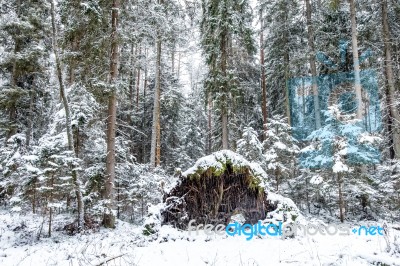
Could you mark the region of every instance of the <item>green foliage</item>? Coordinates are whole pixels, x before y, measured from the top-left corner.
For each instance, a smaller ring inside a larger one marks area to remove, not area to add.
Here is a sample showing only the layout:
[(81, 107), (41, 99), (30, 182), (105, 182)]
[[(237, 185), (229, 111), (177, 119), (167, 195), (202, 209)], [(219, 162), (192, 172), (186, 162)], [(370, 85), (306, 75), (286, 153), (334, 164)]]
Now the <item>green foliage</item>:
[(152, 235), (158, 232), (153, 229), (154, 225), (155, 224), (146, 224), (144, 227), (143, 232), (142, 230), (143, 235), (148, 236)]

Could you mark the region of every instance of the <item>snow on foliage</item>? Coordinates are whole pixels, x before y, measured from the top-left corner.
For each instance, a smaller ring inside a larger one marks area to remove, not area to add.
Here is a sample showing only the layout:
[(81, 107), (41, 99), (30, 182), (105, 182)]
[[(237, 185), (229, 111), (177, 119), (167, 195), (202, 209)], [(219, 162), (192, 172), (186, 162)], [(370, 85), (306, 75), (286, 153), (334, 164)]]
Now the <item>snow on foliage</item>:
[(182, 173), (182, 176), (187, 177), (196, 176), (200, 176), (204, 172), (209, 169), (213, 169), (213, 172), (217, 175), (221, 174), (226, 169), (226, 165), (231, 164), (235, 170), (235, 168), (246, 168), (250, 169), (254, 177), (260, 179), (262, 185), (265, 186), (264, 182), (268, 177), (264, 170), (255, 163), (251, 163), (242, 156), (232, 151), (228, 150), (222, 150), (209, 155), (204, 157), (200, 159), (196, 162), (194, 166)]
[(374, 136), (364, 131), (362, 127), (357, 121), (346, 120), (346, 123), (341, 122), (345, 115), (340, 113), (338, 105), (330, 106), (326, 114), (327, 117), (325, 126), (312, 132), (307, 139), (311, 143), (307, 147), (303, 149), (300, 158), (300, 166), (313, 169), (330, 168), (334, 172), (347, 172), (351, 170), (351, 166), (365, 164), (376, 164), (380, 162), (380, 155), (378, 150), (372, 145), (379, 141), (380, 137)]
[(288, 198), (278, 194), (272, 192), (268, 192), (268, 199), (272, 204), (276, 206), (275, 210), (268, 213), (265, 222), (273, 222), (275, 225), (279, 222), (287, 223), (294, 222), (305, 223), (305, 219), (296, 205), (292, 200)]
[(238, 140), (237, 143), (237, 153), (241, 154), (243, 157), (250, 161), (259, 163), (262, 162), (262, 145), (258, 138), (257, 133), (253, 128), (249, 127), (245, 127), (243, 131), (242, 138), (243, 139)]

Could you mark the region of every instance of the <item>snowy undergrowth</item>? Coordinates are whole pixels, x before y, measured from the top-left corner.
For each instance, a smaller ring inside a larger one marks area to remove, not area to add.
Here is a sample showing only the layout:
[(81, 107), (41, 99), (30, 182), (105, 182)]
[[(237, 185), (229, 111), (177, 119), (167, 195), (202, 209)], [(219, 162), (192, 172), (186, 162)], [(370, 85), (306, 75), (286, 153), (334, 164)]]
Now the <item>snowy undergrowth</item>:
[[(12, 214), (0, 210), (0, 265), (134, 265), (279, 265), (400, 265), (400, 255), (387, 253), (385, 239), (381, 236), (359, 236), (355, 235), (343, 236), (298, 236), (294, 238), (283, 239), (271, 236), (259, 237), (246, 241), (244, 236), (213, 235), (209, 236), (202, 231), (198, 233), (177, 230), (169, 226), (162, 226), (156, 239), (143, 236), (141, 227), (118, 221), (116, 230), (102, 229), (98, 232), (73, 236), (68, 236), (60, 231), (54, 231), (51, 238), (42, 237), (38, 240), (37, 235), (43, 221), (40, 216)], [(400, 237), (400, 225), (389, 225), (392, 242), (395, 236)], [(54, 224), (55, 228), (65, 223), (65, 217), (58, 215)], [(47, 233), (46, 220), (42, 229), (43, 236)]]

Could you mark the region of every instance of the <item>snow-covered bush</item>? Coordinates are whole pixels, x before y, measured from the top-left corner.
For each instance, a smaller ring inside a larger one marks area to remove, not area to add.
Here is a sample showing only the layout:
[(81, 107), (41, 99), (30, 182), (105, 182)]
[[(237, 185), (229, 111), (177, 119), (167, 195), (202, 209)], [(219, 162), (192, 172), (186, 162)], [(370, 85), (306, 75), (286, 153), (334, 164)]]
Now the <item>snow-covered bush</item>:
[(260, 163), (263, 161), (262, 154), (262, 146), (258, 138), (257, 133), (253, 128), (249, 127), (245, 127), (243, 131), (242, 138), (243, 139), (238, 140), (237, 143), (237, 148), (236, 153), (240, 154), (246, 158), (248, 160), (252, 162)]
[(265, 133), (265, 139), (263, 143), (263, 154), (264, 158), (263, 165), (270, 177), (274, 177), (274, 187), (275, 191), (279, 191), (279, 187), (285, 181), (289, 182), (289, 179), (293, 176), (296, 165), (296, 156), (299, 150), (296, 140), (291, 136), (291, 128), (286, 118), (280, 116), (272, 117), (267, 124), (267, 129)]

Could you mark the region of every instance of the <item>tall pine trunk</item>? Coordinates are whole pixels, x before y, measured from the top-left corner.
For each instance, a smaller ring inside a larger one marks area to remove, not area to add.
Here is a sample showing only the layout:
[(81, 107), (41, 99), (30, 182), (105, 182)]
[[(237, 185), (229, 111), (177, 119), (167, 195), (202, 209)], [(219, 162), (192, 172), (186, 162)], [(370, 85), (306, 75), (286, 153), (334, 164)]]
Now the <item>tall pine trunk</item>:
[(161, 40), (159, 35), (156, 45), (156, 71), (155, 90), (154, 99), (153, 120), (152, 131), (151, 144), (151, 148), (150, 163), (152, 170), (160, 164), (160, 106), (161, 82)]
[[(148, 49), (146, 46), (145, 51), (145, 61), (146, 63), (144, 67), (144, 75), (143, 94), (143, 108), (141, 125), (141, 129), (144, 130), (145, 126), (147, 108), (146, 103), (146, 95), (148, 80), (148, 70), (147, 65), (148, 59), (147, 61), (148, 55)], [(142, 157), (142, 161), (143, 163), (147, 161), (147, 155), (146, 151), (147, 137), (142, 135), (141, 136), (141, 140), (142, 144), (141, 147)]]
[[(284, 68), (285, 72), (284, 71), (285, 92), (285, 103), (287, 119), (287, 123), (291, 126), (291, 122), (290, 101), (289, 86), (288, 82), (290, 74), (290, 68), (289, 64), (290, 64), (289, 43), (289, 33), (288, 29), (285, 29), (283, 39), (285, 50), (283, 57), (284, 64)], [(285, 10), (284, 14), (285, 18), (284, 17), (285, 28), (287, 23), (288, 25), (288, 19), (287, 15), (288, 13), (287, 6), (285, 6)]]
[(260, 54), (261, 74), (261, 79), (262, 99), (262, 107), (263, 123), (263, 127), (264, 131), (263, 138), (265, 138), (265, 136), (267, 129), (267, 99), (266, 84), (265, 63), (264, 42), (264, 23), (262, 14), (262, 10), (260, 10)]
[(354, 66), (355, 91), (356, 95), (357, 105), (357, 119), (362, 119), (362, 100), (361, 85), (360, 68), (358, 50), (357, 30), (356, 15), (356, 11), (355, 4), (354, 0), (349, 0), (350, 6), (351, 25), (352, 37), (353, 62)]
[[(135, 95), (134, 91), (135, 83), (135, 76), (136, 76), (135, 72), (134, 63), (135, 59), (137, 56), (137, 49), (134, 49), (134, 45), (132, 42), (131, 46), (130, 57), (130, 66), (131, 70), (130, 72), (129, 91), (129, 96), (130, 108), (128, 108), (132, 111), (134, 107), (134, 99)], [(130, 117), (128, 121), (130, 125), (131, 123), (131, 119)]]
[(209, 92), (208, 95), (208, 148), (208, 154), (211, 154), (212, 152), (212, 99), (211, 92)]
[(310, 0), (305, 0), (306, 4), (307, 28), (308, 26), (308, 42), (310, 53), (310, 66), (312, 78), (312, 87), (314, 98), (315, 125), (316, 129), (319, 129), (321, 126), (320, 110), (319, 99), (319, 95), (318, 90), (316, 65), (315, 56), (314, 34), (314, 30), (312, 25), (311, 8)]
[[(6, 141), (12, 136), (16, 133), (16, 128), (15, 122), (17, 118), (17, 109), (15, 101), (14, 100), (9, 108), (9, 126)], [(17, 55), (13, 60), (12, 72), (11, 79), (11, 86), (15, 88), (17, 86), (18, 74), (19, 76), (18, 72)], [(19, 37), (15, 39), (14, 48), (14, 55), (15, 55), (20, 52), (21, 41)], [(16, 14), (18, 18), (20, 14), (21, 3), (19, 0), (17, 0), (15, 4), (16, 4)]]
[[(72, 152), (74, 152), (73, 143), (73, 137), (71, 125), (71, 119), (69, 106), (67, 96), (65, 92), (65, 89), (62, 76), (61, 59), (59, 58), (57, 40), (57, 33), (55, 21), (55, 11), (54, 2), (55, 1), (51, 0), (51, 12), (53, 43), (53, 48), (55, 57), (56, 65), (57, 77), (59, 82), (59, 86), (60, 94), (63, 104), (65, 112), (66, 121), (66, 125), (68, 145), (68, 149)], [(81, 183), (78, 174), (76, 170), (72, 169), (72, 180), (77, 200), (78, 218), (78, 230), (81, 230), (84, 225), (84, 205), (83, 198), (81, 190)]]
[(342, 190), (343, 180), (341, 176), (341, 173), (337, 173), (338, 190), (339, 204), (340, 221), (343, 223), (344, 221), (344, 205), (343, 194)]
[[(139, 110), (139, 101), (140, 85), (140, 80), (141, 72), (140, 65), (137, 70), (137, 74), (136, 87), (136, 112), (140, 111)], [(141, 45), (139, 45), (139, 56), (141, 56)]]
[(395, 84), (393, 70), (392, 66), (391, 45), (390, 43), (391, 39), (390, 31), (388, 21), (388, 11), (387, 0), (381, 0), (382, 6), (382, 12), (383, 34), (384, 41), (385, 59), (385, 74), (387, 81), (388, 89), (386, 90), (387, 94), (387, 99), (390, 117), (392, 130), (393, 148), (396, 158), (399, 159), (400, 157), (400, 117), (399, 112), (396, 105)]
[(229, 148), (228, 125), (228, 110), (227, 105), (228, 107), (227, 99), (228, 101), (227, 93), (228, 95), (227, 80), (226, 82), (227, 76), (227, 62), (228, 58), (227, 56), (228, 40), (227, 32), (224, 32), (220, 34), (222, 35), (220, 44), (221, 60), (221, 65), (220, 65), (223, 78), (224, 78), (222, 92), (221, 115), (222, 137), (222, 149), (227, 149)]
[(30, 145), (31, 140), (33, 137), (33, 128), (34, 110), (34, 89), (30, 87), (29, 94), (30, 101), (29, 105), (28, 122), (26, 136), (26, 146), (29, 147)]
[(111, 23), (112, 27), (111, 42), (110, 74), (110, 85), (112, 86), (112, 90), (109, 96), (107, 127), (107, 148), (106, 171), (105, 189), (106, 209), (103, 218), (103, 226), (110, 228), (115, 228), (115, 217), (112, 211), (113, 203), (114, 186), (115, 178), (115, 146), (116, 124), (116, 105), (117, 101), (116, 96), (116, 81), (118, 77), (119, 50), (118, 41), (118, 31), (117, 33), (119, 11), (120, 5), (119, 0), (113, 0), (112, 9), (112, 16)]

